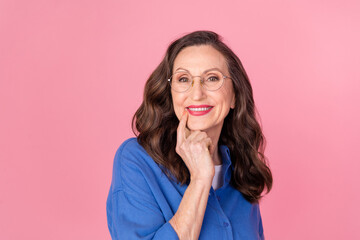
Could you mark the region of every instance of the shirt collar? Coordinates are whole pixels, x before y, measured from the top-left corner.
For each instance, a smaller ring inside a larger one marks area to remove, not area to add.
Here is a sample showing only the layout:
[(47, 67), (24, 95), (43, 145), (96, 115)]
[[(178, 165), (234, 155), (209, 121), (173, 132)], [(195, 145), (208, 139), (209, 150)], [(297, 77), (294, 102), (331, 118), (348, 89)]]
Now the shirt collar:
[[(229, 182), (231, 178), (232, 172), (234, 169), (231, 160), (231, 156), (230, 151), (228, 147), (224, 145), (220, 145), (219, 148), (221, 155), (224, 172), (224, 182), (225, 184), (229, 183)], [(231, 165), (231, 169), (230, 167)]]
[(221, 156), (223, 166), (230, 166), (232, 165), (231, 161), (231, 157), (229, 148), (225, 145), (220, 145), (219, 148)]

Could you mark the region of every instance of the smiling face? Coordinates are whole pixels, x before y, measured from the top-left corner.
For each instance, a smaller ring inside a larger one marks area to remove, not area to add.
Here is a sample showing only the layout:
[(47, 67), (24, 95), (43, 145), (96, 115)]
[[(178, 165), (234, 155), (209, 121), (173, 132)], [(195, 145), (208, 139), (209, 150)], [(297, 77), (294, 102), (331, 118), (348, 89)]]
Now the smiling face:
[[(194, 83), (191, 88), (184, 92), (176, 92), (172, 89), (171, 91), (174, 110), (177, 117), (179, 120), (181, 118), (183, 111), (189, 111), (189, 116), (187, 125), (190, 130), (199, 130), (207, 132), (208, 135), (219, 136), (223, 125), (224, 120), (229, 112), (230, 108), (234, 108), (235, 104), (235, 96), (233, 88), (232, 80), (229, 78), (224, 79), (223, 85), (216, 91), (208, 91), (200, 84), (200, 77), (194, 77)], [(222, 54), (210, 45), (202, 45), (198, 46), (192, 46), (184, 48), (177, 56), (174, 62), (173, 73), (180, 71), (187, 71), (193, 76), (199, 76), (211, 69), (216, 69), (223, 73), (225, 76), (229, 76), (226, 60)]]

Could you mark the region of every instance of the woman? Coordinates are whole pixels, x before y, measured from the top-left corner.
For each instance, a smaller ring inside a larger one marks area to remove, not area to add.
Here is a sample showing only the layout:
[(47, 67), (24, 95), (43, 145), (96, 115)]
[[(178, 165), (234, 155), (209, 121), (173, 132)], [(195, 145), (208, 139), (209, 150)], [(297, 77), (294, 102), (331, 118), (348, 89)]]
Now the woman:
[(165, 57), (149, 78), (145, 86), (144, 99), (133, 119), (134, 132), (138, 132), (137, 138), (128, 139), (120, 147), (115, 155), (112, 183), (107, 202), (108, 226), (113, 239), (264, 239), (262, 224), (258, 203), (264, 190), (270, 191), (272, 184), (272, 176), (263, 156), (263, 136), (259, 125), (255, 117), (255, 109), (251, 86), (240, 60), (220, 39), (216, 33), (207, 31), (197, 31), (184, 36), (171, 44), (167, 50)]

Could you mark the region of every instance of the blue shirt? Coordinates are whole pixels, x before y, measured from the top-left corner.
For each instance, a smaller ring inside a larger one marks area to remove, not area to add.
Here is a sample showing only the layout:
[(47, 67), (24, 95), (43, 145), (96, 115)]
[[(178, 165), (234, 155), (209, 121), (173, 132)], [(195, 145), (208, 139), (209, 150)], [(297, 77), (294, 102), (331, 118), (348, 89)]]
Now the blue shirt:
[[(120, 146), (115, 155), (112, 181), (107, 201), (107, 215), (108, 225), (112, 238), (124, 240), (137, 239), (162, 239), (171, 240), (179, 238), (169, 222), (177, 210), (188, 185), (179, 184), (167, 177), (139, 143), (135, 137), (127, 140)], [(219, 146), (223, 163), (224, 173), (223, 186), (215, 191), (211, 188), (199, 239), (243, 240), (264, 239), (262, 223), (258, 204), (250, 204), (238, 190), (234, 189), (229, 183), (233, 169), (232, 168), (229, 149), (225, 146)]]

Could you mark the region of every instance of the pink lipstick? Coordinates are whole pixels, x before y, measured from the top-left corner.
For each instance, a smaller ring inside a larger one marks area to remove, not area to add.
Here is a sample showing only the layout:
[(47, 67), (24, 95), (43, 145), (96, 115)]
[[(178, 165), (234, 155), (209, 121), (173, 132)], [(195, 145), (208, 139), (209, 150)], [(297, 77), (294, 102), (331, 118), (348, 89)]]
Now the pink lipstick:
[(212, 110), (213, 106), (207, 105), (191, 105), (185, 108), (187, 109), (187, 110), (191, 115), (196, 116), (201, 116), (206, 114)]

